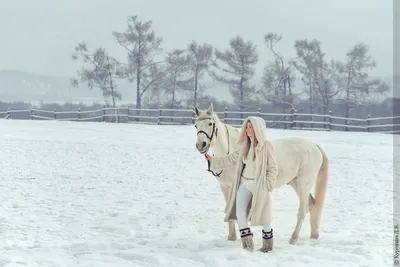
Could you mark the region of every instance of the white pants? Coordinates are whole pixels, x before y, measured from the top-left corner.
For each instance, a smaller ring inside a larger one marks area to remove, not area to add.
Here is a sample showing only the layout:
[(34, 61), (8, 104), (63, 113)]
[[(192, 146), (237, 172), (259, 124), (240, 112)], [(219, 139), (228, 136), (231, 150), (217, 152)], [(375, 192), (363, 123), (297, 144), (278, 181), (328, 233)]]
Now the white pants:
[[(241, 179), (241, 181), (237, 193), (236, 206), (236, 210), (237, 222), (240, 230), (248, 227), (247, 215), (246, 217), (247, 212), (247, 208), (250, 201), (253, 195), (255, 189), (255, 185), (256, 185), (254, 180), (249, 180)], [(272, 208), (271, 201), (272, 201), (271, 194), (269, 194), (266, 200), (267, 202), (266, 209), (264, 215), (263, 231), (271, 231), (272, 212)]]

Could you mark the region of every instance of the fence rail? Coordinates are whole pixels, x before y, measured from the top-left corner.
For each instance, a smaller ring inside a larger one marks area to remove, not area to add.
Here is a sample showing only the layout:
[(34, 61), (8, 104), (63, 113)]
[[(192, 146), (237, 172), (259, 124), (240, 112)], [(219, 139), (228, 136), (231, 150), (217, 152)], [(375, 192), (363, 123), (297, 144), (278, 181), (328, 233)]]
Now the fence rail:
[[(332, 130), (345, 131), (359, 131), (400, 134), (400, 116), (396, 117), (372, 117), (369, 115), (365, 118), (349, 118), (334, 116), (331, 111), (327, 114), (317, 114), (297, 113), (295, 110), (290, 113), (263, 113), (260, 108), (257, 112), (248, 112), (230, 111), (226, 107), (223, 111), (215, 112), (223, 122), (235, 126), (240, 126), (245, 117), (252, 115), (259, 116), (265, 119), (267, 123), (267, 127), (273, 128), (292, 129), (315, 130), (321, 130), (328, 131)], [(0, 111), (0, 118), (9, 119), (52, 120), (69, 121), (90, 121), (124, 123), (134, 123), (168, 125), (183, 125), (194, 124), (195, 118), (194, 110), (188, 109), (139, 109), (127, 107), (104, 107), (96, 110), (82, 110), (79, 108), (75, 111), (39, 110), (40, 109), (20, 110), (14, 110)]]

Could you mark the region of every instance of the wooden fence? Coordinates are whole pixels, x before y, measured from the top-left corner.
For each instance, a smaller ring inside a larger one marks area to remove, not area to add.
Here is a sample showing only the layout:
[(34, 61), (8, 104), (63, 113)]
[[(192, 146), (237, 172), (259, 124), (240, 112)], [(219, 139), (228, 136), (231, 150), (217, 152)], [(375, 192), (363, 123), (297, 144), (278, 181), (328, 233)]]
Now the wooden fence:
[[(252, 115), (259, 116), (265, 119), (269, 128), (294, 129), (313, 130), (361, 131), (368, 132), (391, 133), (396, 134), (400, 133), (400, 117), (387, 117), (375, 118), (369, 115), (365, 118), (349, 118), (334, 116), (331, 111), (327, 114), (311, 114), (292, 112), (287, 114), (281, 113), (263, 113), (260, 108), (257, 112), (248, 112), (230, 111), (226, 107), (224, 111), (216, 111), (221, 120), (225, 123), (235, 126), (240, 126), (245, 117)], [(193, 124), (195, 119), (194, 111), (190, 109), (138, 109), (127, 107), (120, 107), (116, 108), (106, 107), (96, 110), (84, 110), (68, 111), (46, 110), (33, 109), (27, 110), (14, 110), (0, 111), (0, 118), (9, 119), (52, 120), (69, 121), (82, 121), (128, 123), (159, 124), (160, 125), (184, 125)]]

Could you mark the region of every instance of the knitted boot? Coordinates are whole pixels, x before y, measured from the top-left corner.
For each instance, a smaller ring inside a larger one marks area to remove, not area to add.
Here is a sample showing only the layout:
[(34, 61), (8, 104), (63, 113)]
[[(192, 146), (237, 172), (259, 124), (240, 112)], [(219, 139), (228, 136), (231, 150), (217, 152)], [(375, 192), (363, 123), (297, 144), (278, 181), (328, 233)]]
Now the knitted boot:
[(271, 228), (271, 231), (267, 232), (266, 233), (263, 229), (262, 232), (262, 237), (263, 245), (261, 249), (259, 249), (259, 251), (264, 252), (272, 251), (273, 247), (273, 231)]
[(240, 230), (241, 237), (242, 241), (243, 249), (250, 250), (248, 251), (253, 251), (254, 249), (253, 238), (253, 234), (250, 229), (251, 228), (247, 227)]

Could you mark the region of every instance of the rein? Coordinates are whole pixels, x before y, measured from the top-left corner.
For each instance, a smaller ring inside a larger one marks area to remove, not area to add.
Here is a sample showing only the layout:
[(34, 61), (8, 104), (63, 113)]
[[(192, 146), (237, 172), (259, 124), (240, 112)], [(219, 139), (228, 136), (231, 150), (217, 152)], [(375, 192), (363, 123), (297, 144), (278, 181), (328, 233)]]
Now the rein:
[[(222, 175), (223, 170), (222, 170), (218, 173), (216, 173), (210, 169), (210, 163), (211, 165), (210, 161), (207, 161), (208, 169), (206, 169), (206, 171), (211, 172), (212, 175), (216, 177), (220, 178), (221, 173)], [(230, 151), (229, 144), (230, 146), (229, 133), (228, 128), (226, 124), (225, 125), (227, 135), (228, 143), (228, 148), (227, 155), (228, 155)], [(215, 128), (215, 123), (213, 123), (213, 124)], [(211, 138), (210, 141), (211, 143)], [(217, 134), (216, 135), (217, 137)]]

